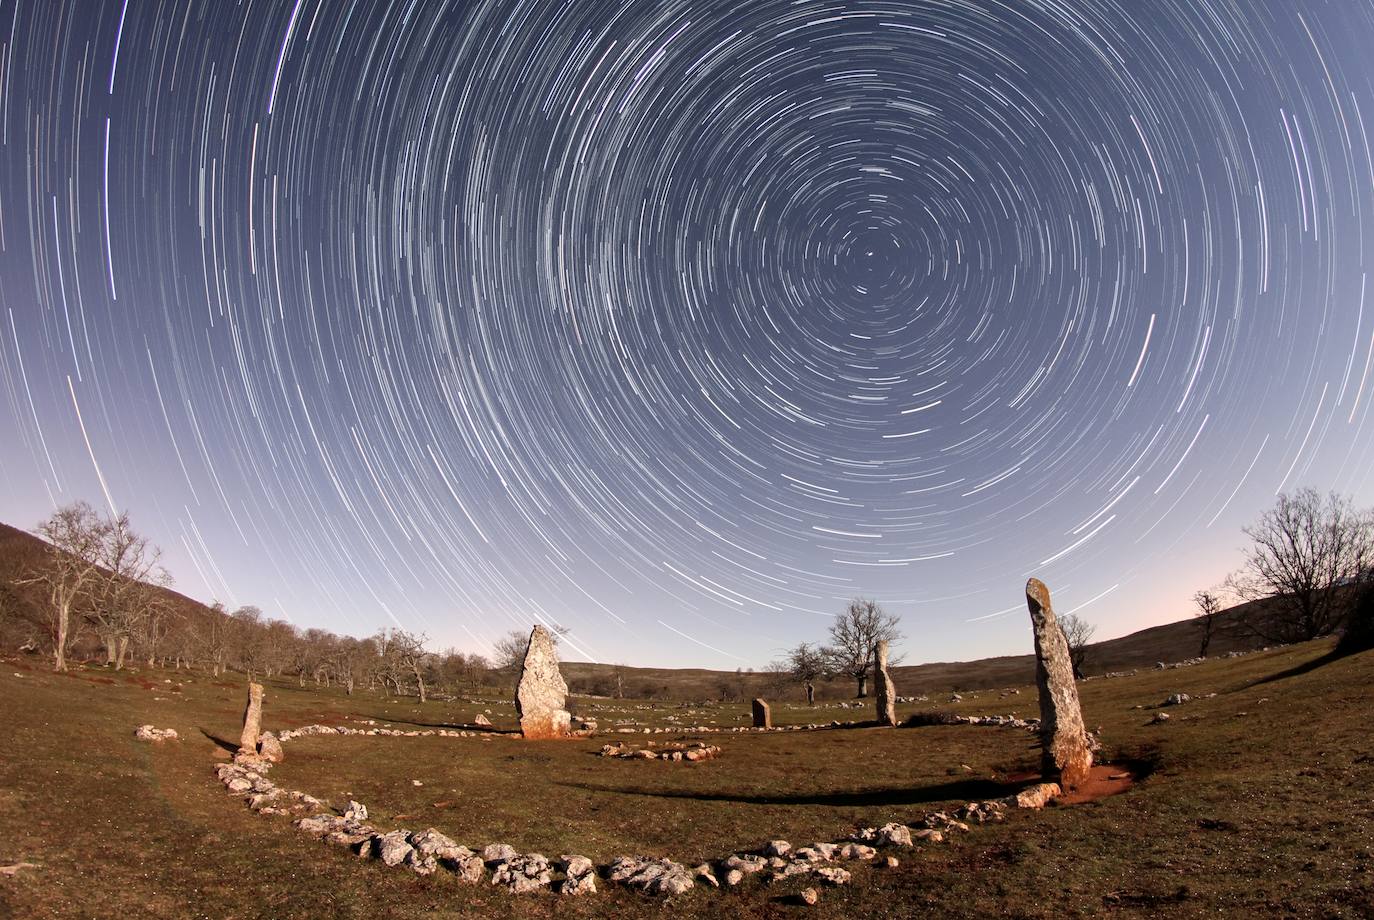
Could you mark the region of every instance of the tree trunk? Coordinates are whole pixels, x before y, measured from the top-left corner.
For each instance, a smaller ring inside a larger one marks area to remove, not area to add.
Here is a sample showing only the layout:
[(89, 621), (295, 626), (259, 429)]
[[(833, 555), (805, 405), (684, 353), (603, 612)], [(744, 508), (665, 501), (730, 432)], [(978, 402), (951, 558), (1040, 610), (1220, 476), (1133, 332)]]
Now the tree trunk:
[(128, 637), (121, 637), (118, 642), (117, 649), (117, 653), (115, 663), (115, 671), (121, 670), (124, 663), (128, 647)]
[(815, 689), (813, 684), (808, 681), (805, 685), (805, 691), (808, 706), (814, 706), (814, 699)]
[(346, 689), (346, 693), (351, 696), (353, 692), (354, 688), (354, 680), (351, 675), (347, 678)]
[(866, 672), (857, 676), (857, 685), (858, 687), (857, 698), (867, 698), (867, 684), (868, 676)]
[(69, 606), (64, 603), (58, 603), (56, 611), (56, 634), (54, 646), (54, 670), (64, 672), (68, 670), (66, 659), (66, 651), (68, 642), (69, 622)]
[(115, 664), (116, 660), (116, 640), (115, 636), (111, 634), (107, 634), (104, 639), (104, 643), (107, 657), (106, 664), (107, 667)]

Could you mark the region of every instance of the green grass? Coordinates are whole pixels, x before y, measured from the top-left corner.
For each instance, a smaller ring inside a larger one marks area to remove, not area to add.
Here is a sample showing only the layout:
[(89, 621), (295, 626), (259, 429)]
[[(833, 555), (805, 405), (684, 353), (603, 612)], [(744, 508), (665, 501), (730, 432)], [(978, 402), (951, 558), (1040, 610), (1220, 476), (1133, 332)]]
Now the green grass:
[[(1006, 824), (980, 827), (943, 845), (903, 852), (900, 869), (858, 869), (852, 887), (824, 891), (819, 906), (804, 909), (786, 901), (803, 883), (690, 893), (666, 908), (672, 915), (774, 917), (804, 912), (812, 916), (1368, 916), (1374, 913), (1374, 814), (1373, 653), (1258, 683), (1318, 659), (1330, 645), (1321, 642), (1186, 668), (1083, 683), (1081, 689), (1088, 725), (1100, 727), (1107, 757), (1142, 764), (1150, 773), (1132, 792), (1085, 805), (1014, 814)], [(38, 863), (0, 882), (0, 916), (309, 917), (434, 916), (663, 916), (661, 902), (615, 889), (572, 903), (551, 894), (520, 897), (366, 863), (299, 833), (284, 819), (254, 815), (217, 784), (210, 767), (226, 754), (213, 738), (236, 739), (244, 692), (241, 680), (170, 673), (51, 675), (40, 661), (0, 661), (0, 688), (9, 738), (0, 755), (0, 863)], [(578, 851), (599, 860), (636, 851), (694, 862), (782, 836), (799, 845), (995, 794), (1004, 776), (1037, 762), (1027, 732), (989, 727), (935, 726), (915, 729), (703, 735), (725, 749), (721, 759), (692, 765), (604, 759), (593, 754), (605, 740), (662, 741), (698, 737), (683, 731), (534, 744), (516, 739), (313, 737), (290, 740), (273, 780), (341, 805), (350, 795), (368, 804), (378, 826), (437, 827), (469, 846), (501, 841), (551, 856)], [(272, 728), (369, 718), (401, 728), (463, 723), (488, 707), (498, 728), (514, 724), (509, 705), (398, 701), (271, 683), (264, 722)], [(606, 727), (623, 718), (641, 725), (745, 724), (746, 707), (578, 701)], [(1034, 690), (1012, 695), (982, 690), (950, 705), (941, 696), (917, 708), (1036, 715)], [(774, 705), (779, 724), (867, 718), (872, 711)], [(152, 745), (135, 741), (131, 730), (144, 721), (180, 731), (181, 743)], [(1172, 708), (1168, 724), (1149, 724), (1153, 705), (1179, 691), (1212, 697)]]

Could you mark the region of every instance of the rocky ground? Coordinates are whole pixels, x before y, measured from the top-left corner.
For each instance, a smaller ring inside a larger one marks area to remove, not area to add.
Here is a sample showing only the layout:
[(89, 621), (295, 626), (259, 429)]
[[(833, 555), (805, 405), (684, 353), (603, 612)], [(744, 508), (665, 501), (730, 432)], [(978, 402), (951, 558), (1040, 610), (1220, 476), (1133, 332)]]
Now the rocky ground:
[[(509, 736), (515, 712), (493, 695), (424, 705), (268, 682), (263, 725), (284, 739), (285, 760), (247, 777), (230, 761), (242, 710), (243, 680), (149, 671), (115, 675), (96, 669), (58, 677), (31, 659), (0, 661), (10, 738), (0, 757), (0, 916), (309, 917), (428, 913), (440, 916), (653, 916), (672, 915), (806, 916), (1366, 916), (1374, 911), (1374, 806), (1366, 793), (1374, 778), (1372, 655), (1313, 666), (1327, 648), (1318, 643), (1176, 668), (1146, 669), (1080, 685), (1086, 720), (1116, 770), (1138, 778), (1128, 793), (1039, 810), (1008, 807), (1038, 761), (1033, 745), (1034, 691), (1026, 687), (937, 696), (898, 705), (898, 717), (920, 727), (888, 729), (845, 726), (872, 711), (772, 701), (775, 725), (826, 727), (752, 733), (746, 706), (684, 706), (572, 699), (573, 714), (598, 720), (595, 736), (534, 744)], [(720, 747), (719, 756), (691, 761), (597, 756), (605, 745), (623, 743), (625, 750), (681, 751)], [(298, 732), (308, 725), (344, 726), (349, 732)]]

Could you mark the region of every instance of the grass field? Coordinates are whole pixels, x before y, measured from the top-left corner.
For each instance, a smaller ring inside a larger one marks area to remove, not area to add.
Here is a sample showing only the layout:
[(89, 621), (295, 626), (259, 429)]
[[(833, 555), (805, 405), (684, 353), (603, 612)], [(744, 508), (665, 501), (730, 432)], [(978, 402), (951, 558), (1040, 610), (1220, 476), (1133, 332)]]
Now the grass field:
[[(0, 661), (0, 690), (8, 739), (0, 754), (0, 864), (36, 863), (0, 880), (0, 915), (22, 917), (603, 916), (1011, 916), (1369, 916), (1374, 913), (1374, 697), (1374, 653), (1320, 664), (1330, 644), (1319, 642), (1185, 667), (1081, 684), (1086, 722), (1101, 729), (1105, 759), (1134, 765), (1143, 775), (1133, 791), (1082, 805), (1013, 814), (1005, 824), (980, 826), (943, 844), (899, 852), (899, 869), (857, 868), (851, 887), (825, 890), (815, 908), (793, 903), (799, 879), (766, 886), (754, 879), (729, 892), (699, 888), (669, 903), (613, 888), (580, 900), (461, 886), (443, 872), (427, 878), (358, 859), (295, 831), (285, 818), (254, 815), (216, 781), (211, 767), (228, 756), (219, 740), (237, 738), (244, 680), (155, 671), (114, 675), (95, 669), (54, 676), (36, 659)], [(667, 856), (692, 864), (783, 837), (797, 845), (842, 838), (856, 826), (915, 819), (932, 810), (1007, 793), (1007, 777), (1038, 762), (1028, 733), (1011, 728), (956, 726), (701, 736), (725, 749), (720, 759), (694, 765), (595, 757), (605, 740), (664, 741), (699, 737), (689, 732), (531, 743), (514, 738), (305, 737), (290, 741), (272, 780), (343, 806), (350, 797), (366, 802), (378, 827), (437, 828), (471, 847), (500, 841), (553, 856), (576, 851), (602, 862), (622, 853)], [(464, 724), (488, 709), (497, 728), (514, 726), (509, 704), (395, 701), (270, 683), (265, 726), (280, 729), (316, 722), (413, 728)], [(575, 701), (603, 725), (744, 725), (745, 707)], [(1033, 687), (1015, 694), (981, 691), (943, 708), (969, 714), (1037, 714)], [(779, 724), (867, 718), (871, 712), (777, 704), (773, 716)], [(181, 742), (155, 745), (134, 740), (133, 727), (146, 722), (179, 730)], [(1151, 725), (1152, 707), (1174, 691), (1204, 698), (1169, 709), (1171, 721)]]

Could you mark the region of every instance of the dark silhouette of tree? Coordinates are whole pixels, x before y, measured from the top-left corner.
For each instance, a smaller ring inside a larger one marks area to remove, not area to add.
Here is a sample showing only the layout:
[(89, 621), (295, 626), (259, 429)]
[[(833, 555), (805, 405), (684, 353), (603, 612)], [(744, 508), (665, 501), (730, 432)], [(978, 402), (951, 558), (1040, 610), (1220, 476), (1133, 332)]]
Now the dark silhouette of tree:
[(1067, 614), (1058, 618), (1059, 625), (1064, 634), (1069, 649), (1074, 678), (1081, 681), (1084, 677), (1083, 670), (1092, 636), (1097, 628), (1074, 614)]
[(1206, 657), (1215, 631), (1218, 616), (1222, 608), (1222, 602), (1219, 596), (1211, 590), (1199, 590), (1192, 596), (1197, 609), (1194, 614), (1195, 620), (1200, 633), (1200, 644), (1199, 657)]
[(1274, 506), (1243, 532), (1252, 539), (1241, 568), (1227, 578), (1227, 586), (1241, 601), (1265, 601), (1252, 605), (1243, 622), (1247, 628), (1266, 641), (1278, 643), (1305, 641), (1329, 634), (1341, 625), (1347, 601), (1339, 593), (1368, 577), (1374, 558), (1374, 521), (1368, 511), (1357, 511), (1349, 498), (1333, 493), (1324, 496), (1312, 489), (1301, 489), (1291, 495), (1281, 494)]
[[(900, 621), (896, 616), (885, 613), (875, 601), (857, 597), (850, 601), (845, 610), (830, 627), (829, 634), (830, 643), (823, 650), (830, 672), (846, 676), (856, 681), (858, 698), (866, 697), (868, 676), (873, 664), (877, 642), (887, 640), (891, 646), (903, 637), (899, 629)], [(893, 665), (901, 661), (898, 657), (889, 659)]]

